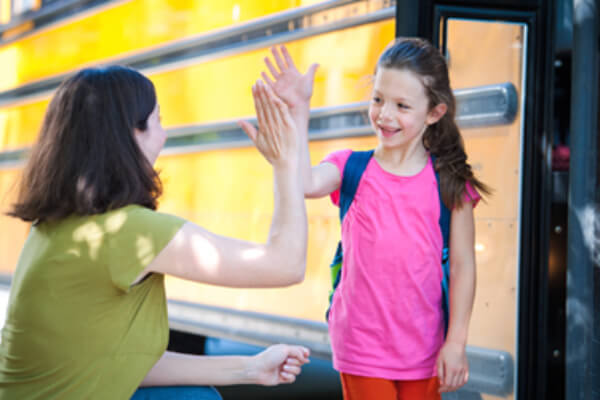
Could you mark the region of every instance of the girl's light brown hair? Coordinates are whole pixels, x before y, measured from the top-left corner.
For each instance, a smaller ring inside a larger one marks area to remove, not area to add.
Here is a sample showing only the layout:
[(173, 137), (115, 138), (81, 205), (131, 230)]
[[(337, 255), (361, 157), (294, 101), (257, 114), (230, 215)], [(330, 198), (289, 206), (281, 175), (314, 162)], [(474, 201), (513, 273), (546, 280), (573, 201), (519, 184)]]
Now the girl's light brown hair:
[(435, 47), (425, 40), (417, 38), (399, 38), (384, 50), (378, 61), (376, 68), (383, 68), (405, 70), (409, 70), (419, 76), (429, 100), (429, 110), (441, 103), (446, 104), (447, 110), (444, 116), (437, 122), (429, 126), (426, 130), (423, 137), (423, 144), (430, 153), (436, 156), (435, 170), (439, 172), (442, 199), (448, 208), (460, 208), (463, 203), (466, 183), (470, 184), (482, 194), (490, 194), (490, 188), (475, 177), (467, 160), (462, 137), (455, 121), (456, 103), (450, 84), (446, 61), (442, 55)]

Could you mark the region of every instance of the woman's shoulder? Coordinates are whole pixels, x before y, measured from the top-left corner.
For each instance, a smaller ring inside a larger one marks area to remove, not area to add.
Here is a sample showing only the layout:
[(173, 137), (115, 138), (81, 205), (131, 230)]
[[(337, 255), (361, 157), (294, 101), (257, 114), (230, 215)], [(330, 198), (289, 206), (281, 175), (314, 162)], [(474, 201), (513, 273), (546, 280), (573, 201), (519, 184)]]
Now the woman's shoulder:
[(126, 206), (106, 211), (102, 213), (89, 215), (73, 215), (59, 221), (47, 222), (40, 224), (39, 229), (46, 231), (60, 232), (64, 230), (69, 231), (90, 233), (95, 231), (99, 234), (109, 233), (114, 234), (125, 231), (136, 231), (140, 232), (158, 229), (169, 229), (175, 226), (177, 229), (187, 221), (179, 217), (167, 213), (161, 212), (136, 204), (131, 204)]
[(105, 213), (104, 218), (108, 229), (111, 226), (116, 227), (120, 225), (134, 226), (138, 226), (144, 229), (165, 227), (180, 226), (184, 224), (186, 220), (180, 217), (164, 212), (158, 211), (136, 204), (133, 204)]

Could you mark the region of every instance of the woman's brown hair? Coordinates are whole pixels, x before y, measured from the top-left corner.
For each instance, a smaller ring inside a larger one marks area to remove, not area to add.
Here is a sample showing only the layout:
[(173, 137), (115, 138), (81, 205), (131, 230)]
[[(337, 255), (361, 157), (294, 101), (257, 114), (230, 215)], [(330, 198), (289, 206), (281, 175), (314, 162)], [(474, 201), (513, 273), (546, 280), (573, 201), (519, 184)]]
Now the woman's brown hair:
[(456, 103), (450, 84), (446, 61), (440, 52), (427, 41), (416, 38), (399, 38), (384, 51), (377, 62), (377, 68), (402, 69), (409, 70), (420, 77), (428, 97), (430, 110), (437, 105), (443, 103), (447, 105), (447, 111), (441, 119), (427, 128), (423, 137), (423, 144), (430, 153), (436, 156), (435, 170), (439, 173), (442, 198), (446, 206), (450, 208), (460, 208), (463, 203), (466, 183), (470, 184), (482, 194), (490, 194), (490, 188), (475, 177), (470, 166), (467, 161), (463, 140), (455, 121)]
[(18, 199), (9, 214), (26, 221), (41, 221), (58, 220), (71, 215), (91, 215), (133, 204), (155, 209), (162, 190), (161, 182), (156, 172), (139, 147), (134, 137), (134, 129), (147, 130), (147, 121), (157, 102), (154, 87), (150, 80), (135, 70), (118, 66), (83, 69), (62, 83), (48, 106), (37, 143), (33, 147), (21, 181)]

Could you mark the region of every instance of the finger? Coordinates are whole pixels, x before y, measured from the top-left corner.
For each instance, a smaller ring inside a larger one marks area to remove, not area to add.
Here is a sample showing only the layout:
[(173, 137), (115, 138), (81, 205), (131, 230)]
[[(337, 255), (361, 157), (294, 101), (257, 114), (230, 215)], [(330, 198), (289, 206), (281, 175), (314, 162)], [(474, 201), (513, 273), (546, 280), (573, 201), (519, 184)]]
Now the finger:
[(284, 371), (283, 371), (279, 373), (282, 383), (292, 383), (295, 381), (296, 377), (294, 374), (291, 374)]
[(296, 366), (288, 365), (287, 364), (283, 366), (283, 371), (292, 374), (297, 375), (301, 372), (301, 368), (298, 366)]
[(456, 383), (456, 387), (457, 389), (463, 386), (465, 383), (466, 382), (464, 377), (466, 372), (462, 371), (457, 375)]
[(311, 86), (314, 82), (314, 80), (316, 73), (317, 70), (319, 66), (320, 65), (315, 63), (310, 66), (308, 72), (307, 70), (307, 74), (310, 80)]
[(437, 364), (437, 371), (438, 379), (440, 383), (440, 385), (443, 385), (444, 383), (445, 372), (444, 363), (441, 359), (438, 359)]
[(293, 358), (288, 358), (283, 365), (285, 366), (296, 367), (300, 367), (304, 364), (303, 363), (301, 360), (291, 357)]
[[(261, 99), (264, 113), (267, 123), (271, 127), (278, 127), (278, 109), (275, 105), (274, 100), (275, 97), (270, 88), (266, 84), (261, 81), (260, 80), (258, 86)], [(277, 133), (275, 132), (268, 132), (271, 133)]]
[(295, 346), (290, 348), (289, 355), (288, 359), (287, 359), (286, 363), (290, 363), (293, 365), (302, 365), (310, 362), (309, 357), (310, 353), (309, 349), (301, 346)]
[(303, 354), (307, 360), (310, 355), (310, 350), (308, 348), (302, 347), (301, 347)]
[(277, 152), (277, 147), (273, 145), (274, 139), (272, 134), (277, 133), (274, 129), (275, 126), (273, 122), (273, 118), (270, 111), (270, 107), (264, 89), (265, 84), (260, 81), (258, 81), (256, 85), (256, 97), (258, 106), (257, 111), (257, 118), (259, 118), (259, 126), (257, 140), (260, 144), (261, 149), (272, 155)]
[(289, 355), (288, 359), (298, 360), (297, 361), (303, 364), (307, 361), (306, 352), (307, 349), (299, 346), (292, 346), (289, 348), (288, 355)]
[(278, 111), (281, 115), (285, 114), (288, 108), (288, 106), (281, 100), (270, 86), (266, 85), (264, 85), (264, 89), (267, 96), (268, 96), (269, 102), (273, 103), (277, 107)]
[(268, 86), (272, 88), (275, 83), (268, 75), (267, 73), (263, 72), (261, 72), (261, 76), (265, 82), (266, 82)]
[(279, 71), (275, 68), (271, 61), (268, 57), (265, 57), (264, 60), (267, 67), (271, 73), (274, 79), (277, 80), (280, 75), (281, 75)]
[(256, 81), (258, 82), (253, 86), (253, 94), (259, 129), (259, 132), (265, 129), (267, 122), (265, 112), (265, 106), (260, 87), (260, 81)]
[(302, 363), (301, 359), (291, 356), (287, 358), (285, 362), (285, 365), (302, 365)]
[(278, 107), (274, 103), (275, 94), (270, 93), (270, 89), (263, 82), (259, 82), (259, 90), (265, 118), (265, 123), (267, 128), (264, 132), (264, 139), (272, 153), (277, 156), (281, 155), (282, 143), (282, 135), (281, 128), (282, 124), (281, 119), (281, 113)]
[(270, 90), (266, 90), (266, 94), (268, 98), (269, 104), (271, 105), (274, 117), (276, 117), (276, 123), (281, 124), (290, 125), (291, 116), (289, 112), (288, 106), (276, 95)]
[(263, 90), (267, 107), (266, 110), (273, 125), (272, 126), (278, 129), (274, 129), (273, 136), (275, 138), (281, 136), (281, 127), (282, 127), (289, 122), (285, 120), (285, 116), (286, 112), (285, 105), (274, 93), (266, 84), (263, 84), (261, 89)]
[(455, 376), (454, 372), (450, 369), (447, 366), (445, 371), (446, 375), (444, 380), (444, 384), (449, 387), (452, 388), (454, 384)]
[(459, 378), (457, 384), (457, 388), (459, 388), (465, 385), (468, 379), (468, 371), (466, 370), (462, 370), (459, 376)]
[(281, 45), (280, 48), (281, 53), (286, 63), (289, 68), (297, 69), (293, 60), (290, 54), (285, 45)]
[(447, 384), (450, 388), (453, 391), (457, 389), (459, 380), (459, 373), (456, 371), (452, 371), (452, 372), (448, 374), (448, 382)]
[(287, 67), (283, 60), (283, 59), (277, 48), (275, 46), (271, 48), (271, 51), (274, 57), (279, 70), (283, 72)]
[(245, 121), (237, 121), (238, 124), (241, 128), (249, 137), (253, 142), (256, 142), (258, 133), (257, 129), (251, 124), (249, 122)]

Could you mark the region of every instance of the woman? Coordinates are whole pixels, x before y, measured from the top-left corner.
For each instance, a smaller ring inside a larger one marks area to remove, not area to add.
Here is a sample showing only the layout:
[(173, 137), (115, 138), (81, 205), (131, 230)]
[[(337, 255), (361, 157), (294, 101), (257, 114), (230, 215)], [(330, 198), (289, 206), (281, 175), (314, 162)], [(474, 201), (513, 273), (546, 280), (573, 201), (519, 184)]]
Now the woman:
[(308, 350), (298, 346), (276, 345), (253, 357), (207, 357), (167, 353), (168, 325), (163, 278), (165, 274), (199, 282), (234, 287), (270, 287), (291, 285), (304, 280), (307, 226), (302, 191), (298, 179), (297, 135), (287, 109), (265, 86), (258, 84), (252, 88), (260, 128), (250, 135), (259, 150), (274, 168), (275, 209), (268, 241), (262, 245), (220, 236), (178, 217), (155, 212), (162, 185), (153, 165), (166, 140), (153, 85), (147, 78), (132, 69), (116, 67), (84, 69), (61, 84), (48, 108), (39, 139), (30, 156), (21, 185), (19, 199), (9, 214), (33, 223), (13, 278), (6, 322), (0, 347), (0, 399), (128, 399), (140, 386), (226, 385), (246, 382), (267, 385), (293, 382), (308, 357)]

